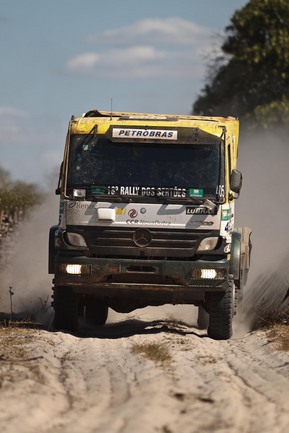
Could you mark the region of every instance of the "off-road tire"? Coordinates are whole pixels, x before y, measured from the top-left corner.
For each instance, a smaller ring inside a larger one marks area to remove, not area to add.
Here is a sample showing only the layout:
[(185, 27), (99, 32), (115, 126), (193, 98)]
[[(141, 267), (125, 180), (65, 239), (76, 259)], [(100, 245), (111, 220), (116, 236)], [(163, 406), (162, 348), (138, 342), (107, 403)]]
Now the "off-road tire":
[(66, 286), (54, 286), (54, 298), (53, 305), (55, 313), (54, 318), (54, 329), (59, 330), (63, 330), (71, 332), (77, 331), (78, 327), (78, 312), (77, 299), (71, 288)]
[(217, 292), (210, 294), (209, 322), (208, 332), (208, 336), (213, 339), (218, 340), (226, 340), (231, 338), (232, 334), (232, 325), (234, 313), (235, 305), (235, 288), (233, 283), (231, 283), (229, 288), (224, 292)]
[(101, 303), (96, 299), (92, 297), (88, 297), (86, 301), (86, 320), (91, 324), (97, 326), (101, 326), (105, 324), (108, 316), (108, 306)]
[(201, 303), (198, 307), (198, 311), (197, 324), (199, 329), (202, 330), (207, 330), (209, 322), (209, 315), (207, 311), (203, 305)]

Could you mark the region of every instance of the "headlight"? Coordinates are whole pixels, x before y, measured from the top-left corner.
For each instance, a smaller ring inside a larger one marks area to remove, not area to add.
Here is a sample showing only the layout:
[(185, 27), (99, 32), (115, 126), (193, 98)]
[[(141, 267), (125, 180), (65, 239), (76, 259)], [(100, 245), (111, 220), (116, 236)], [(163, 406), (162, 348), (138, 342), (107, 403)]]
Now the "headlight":
[(86, 194), (86, 190), (84, 189), (74, 189), (73, 192), (73, 197), (80, 198), (85, 198)]
[(67, 232), (66, 234), (69, 242), (72, 246), (83, 247), (87, 247), (87, 245), (82, 235), (81, 235), (77, 233), (73, 233)]
[(206, 251), (213, 250), (216, 246), (218, 242), (218, 237), (209, 237), (204, 239), (203, 239), (200, 244), (197, 251), (199, 252), (202, 251)]

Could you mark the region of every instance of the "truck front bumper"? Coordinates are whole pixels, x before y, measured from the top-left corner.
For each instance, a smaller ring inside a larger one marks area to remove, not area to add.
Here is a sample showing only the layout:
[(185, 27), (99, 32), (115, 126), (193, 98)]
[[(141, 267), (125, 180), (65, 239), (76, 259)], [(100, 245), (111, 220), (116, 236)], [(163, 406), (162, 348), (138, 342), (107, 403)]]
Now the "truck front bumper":
[(74, 292), (82, 294), (94, 294), (101, 297), (124, 296), (155, 298), (161, 297), (168, 302), (189, 302), (194, 300), (203, 299), (205, 293), (228, 290), (229, 282), (232, 277), (229, 273), (229, 264), (228, 260), (211, 261), (199, 260), (195, 262), (193, 261), (123, 259), (91, 258), (81, 256), (77, 257), (59, 256), (56, 261), (54, 284), (58, 286), (71, 286)]

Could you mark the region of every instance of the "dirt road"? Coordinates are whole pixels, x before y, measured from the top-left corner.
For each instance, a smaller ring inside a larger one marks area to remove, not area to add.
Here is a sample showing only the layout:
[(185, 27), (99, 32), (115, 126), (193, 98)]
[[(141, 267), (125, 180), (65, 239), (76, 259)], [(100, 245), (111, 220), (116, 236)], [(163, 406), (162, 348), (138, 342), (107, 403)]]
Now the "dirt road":
[(111, 433), (147, 433), (151, 432), (174, 433), (214, 432), (285, 433), (289, 432), (289, 353), (277, 351), (263, 330), (247, 334), (229, 341), (214, 341), (193, 326), (174, 320), (151, 320), (143, 314), (139, 317), (135, 315), (95, 330), (86, 330), (84, 335), (76, 336), (60, 332), (50, 332), (46, 330), (2, 328), (0, 334), (0, 433), (90, 433), (94, 432)]

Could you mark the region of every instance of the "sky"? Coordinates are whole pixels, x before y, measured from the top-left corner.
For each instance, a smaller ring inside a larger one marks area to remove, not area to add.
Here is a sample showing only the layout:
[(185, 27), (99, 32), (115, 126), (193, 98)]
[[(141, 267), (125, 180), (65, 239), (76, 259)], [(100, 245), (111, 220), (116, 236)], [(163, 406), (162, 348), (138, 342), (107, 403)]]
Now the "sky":
[(193, 104), (205, 84), (208, 71), (208, 60), (218, 53), (224, 31), (235, 11), (245, 6), (248, 0), (112, 0), (108, 1), (86, 0), (0, 0), (0, 167), (8, 171), (12, 179), (44, 185), (52, 177), (62, 160), (65, 137), (69, 120), (72, 114), (78, 116), (91, 109), (108, 110), (123, 111), (177, 114), (189, 114)]

